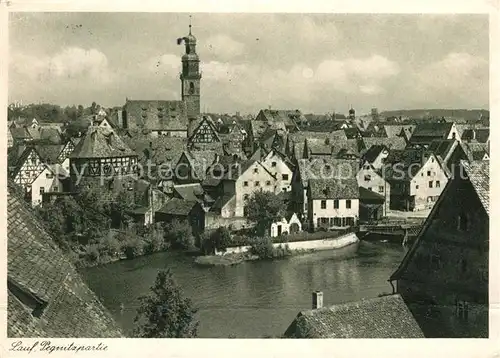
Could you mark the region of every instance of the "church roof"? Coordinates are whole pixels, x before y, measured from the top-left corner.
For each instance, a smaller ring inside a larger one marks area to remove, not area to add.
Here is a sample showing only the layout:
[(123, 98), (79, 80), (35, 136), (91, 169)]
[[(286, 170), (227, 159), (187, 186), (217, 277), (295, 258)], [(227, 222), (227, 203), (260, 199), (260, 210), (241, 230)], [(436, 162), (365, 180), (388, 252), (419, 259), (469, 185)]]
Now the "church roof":
[(132, 121), (139, 128), (156, 131), (187, 131), (188, 123), (187, 110), (185, 102), (176, 100), (172, 101), (160, 100), (127, 100), (123, 109), (126, 113), (129, 128), (133, 128)]

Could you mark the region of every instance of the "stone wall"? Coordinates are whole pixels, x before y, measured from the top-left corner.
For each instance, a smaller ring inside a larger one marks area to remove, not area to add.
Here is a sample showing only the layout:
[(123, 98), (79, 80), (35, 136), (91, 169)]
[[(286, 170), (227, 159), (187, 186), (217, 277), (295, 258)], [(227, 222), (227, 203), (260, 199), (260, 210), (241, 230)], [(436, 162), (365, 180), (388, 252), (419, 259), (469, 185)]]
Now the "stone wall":
[[(272, 245), (275, 247), (282, 245), (288, 245), (291, 250), (326, 250), (337, 249), (353, 244), (357, 243), (359, 240), (355, 233), (351, 233), (346, 235), (332, 239), (316, 240), (301, 241), (279, 244), (281, 243), (276, 243)], [(246, 252), (250, 250), (250, 246), (240, 246), (236, 247), (228, 248), (225, 253), (219, 252), (218, 255), (220, 255)]]

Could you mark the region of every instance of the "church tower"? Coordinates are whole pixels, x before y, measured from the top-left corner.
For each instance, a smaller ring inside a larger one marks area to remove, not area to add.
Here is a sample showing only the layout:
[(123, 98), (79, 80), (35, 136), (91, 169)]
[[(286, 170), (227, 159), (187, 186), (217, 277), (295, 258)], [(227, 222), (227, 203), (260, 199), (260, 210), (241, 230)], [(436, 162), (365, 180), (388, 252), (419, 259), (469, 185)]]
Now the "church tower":
[(181, 85), (181, 99), (186, 103), (188, 119), (190, 120), (199, 118), (200, 114), (200, 87), (201, 73), (199, 67), (200, 61), (197, 53), (196, 52), (196, 39), (192, 34), (190, 22), (189, 29), (189, 35), (185, 37), (178, 39), (178, 44), (185, 43), (185, 53), (182, 57), (182, 71), (180, 75)]

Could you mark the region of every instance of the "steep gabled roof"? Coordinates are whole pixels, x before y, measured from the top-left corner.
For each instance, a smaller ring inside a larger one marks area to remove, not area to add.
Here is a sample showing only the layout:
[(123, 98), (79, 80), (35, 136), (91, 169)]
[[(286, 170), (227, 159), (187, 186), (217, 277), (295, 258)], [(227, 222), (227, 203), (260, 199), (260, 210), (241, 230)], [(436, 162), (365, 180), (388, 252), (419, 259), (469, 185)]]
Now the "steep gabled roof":
[(71, 153), (70, 158), (96, 158), (119, 157), (138, 156), (121, 138), (115, 131), (110, 128), (91, 126), (88, 129), (86, 134)]
[(368, 161), (369, 163), (373, 163), (378, 157), (383, 150), (387, 150), (388, 152), (388, 148), (384, 145), (373, 145), (366, 151), (362, 157), (364, 161)]
[(290, 338), (424, 338), (423, 333), (411, 312), (400, 295), (389, 295), (381, 297), (340, 304), (313, 310), (300, 312), (285, 333), (285, 337)]
[(479, 198), (484, 208), (489, 216), (489, 202), (490, 184), (489, 165), (489, 161), (475, 161), (469, 162), (465, 161), (461, 161), (461, 164), (464, 168), (467, 175)]
[[(489, 161), (478, 161), (468, 162), (463, 160), (459, 162), (463, 168), (470, 182), (477, 194), (479, 199), (487, 214), (489, 217)], [(432, 209), (423, 225), (417, 238), (394, 273), (390, 277), (389, 281), (397, 280), (402, 276), (415, 253), (422, 239), (431, 223), (436, 219), (437, 213), (444, 199), (449, 195), (456, 195), (456, 193), (451, 192), (451, 188), (453, 188), (455, 180), (461, 180), (459, 179), (449, 180)]]
[(373, 145), (382, 145), (386, 146), (390, 150), (402, 150), (406, 147), (406, 143), (404, 138), (400, 137), (384, 138), (386, 137), (362, 137), (360, 144), (360, 150), (366, 150), (370, 149)]
[[(7, 331), (9, 337), (53, 337), (90, 338), (121, 337), (121, 332), (109, 313), (99, 301), (95, 295), (84, 283), (74, 267), (47, 233), (32, 211), (9, 184), (7, 212), (8, 216), (7, 234), (8, 244), (8, 318)], [(34, 310), (32, 304), (36, 304)]]

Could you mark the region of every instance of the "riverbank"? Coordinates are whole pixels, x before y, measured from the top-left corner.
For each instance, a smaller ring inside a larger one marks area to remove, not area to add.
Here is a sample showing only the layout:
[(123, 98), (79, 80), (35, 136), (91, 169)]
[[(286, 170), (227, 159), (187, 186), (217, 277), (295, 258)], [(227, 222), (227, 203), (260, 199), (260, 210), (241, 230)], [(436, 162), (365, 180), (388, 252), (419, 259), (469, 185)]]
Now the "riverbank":
[[(285, 258), (291, 256), (295, 256), (303, 254), (312, 253), (316, 251), (333, 250), (340, 249), (355, 244), (359, 243), (359, 238), (353, 233), (352, 233), (333, 239), (302, 241), (287, 243), (273, 243), (274, 250), (280, 250), (283, 254), (275, 258)], [(220, 252), (214, 255), (199, 256), (194, 260), (196, 264), (203, 266), (230, 266), (242, 263), (246, 261), (251, 261), (261, 259), (274, 259), (269, 257), (261, 257), (251, 254), (251, 246), (241, 246), (229, 248), (224, 252)]]

